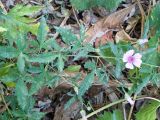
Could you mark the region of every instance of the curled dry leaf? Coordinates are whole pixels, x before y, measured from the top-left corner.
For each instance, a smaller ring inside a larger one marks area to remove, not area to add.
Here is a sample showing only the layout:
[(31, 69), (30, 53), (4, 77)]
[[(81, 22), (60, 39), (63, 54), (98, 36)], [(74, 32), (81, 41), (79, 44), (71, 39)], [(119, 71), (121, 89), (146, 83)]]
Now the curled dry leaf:
[(120, 30), (122, 31), (117, 32), (115, 38), (116, 43), (117, 43), (122, 40), (129, 41), (131, 41), (135, 39), (133, 38), (132, 38), (128, 35), (130, 34), (127, 34), (124, 30)]
[(97, 22), (96, 23), (94, 26), (90, 27), (86, 33), (86, 37), (88, 37), (83, 41), (86, 42), (93, 44), (95, 42), (96, 38), (98, 38), (102, 36), (109, 31), (114, 31), (118, 28), (119, 28), (122, 23), (126, 20), (126, 18), (128, 15), (132, 10), (135, 6), (136, 5), (132, 5), (128, 7), (113, 13), (111, 15), (107, 16), (106, 17), (102, 19)]
[(125, 30), (128, 32), (133, 29), (134, 29), (134, 28), (140, 19), (140, 17), (138, 16), (134, 17), (133, 17), (129, 19), (128, 20), (127, 22), (128, 24)]

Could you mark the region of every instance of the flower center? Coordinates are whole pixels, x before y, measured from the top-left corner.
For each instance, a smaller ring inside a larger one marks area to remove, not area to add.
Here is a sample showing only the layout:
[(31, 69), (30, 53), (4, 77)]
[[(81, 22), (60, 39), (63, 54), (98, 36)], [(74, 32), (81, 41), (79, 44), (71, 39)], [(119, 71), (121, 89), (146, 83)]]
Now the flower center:
[(129, 56), (128, 58), (128, 62), (130, 63), (134, 63), (132, 62), (136, 59), (132, 56)]

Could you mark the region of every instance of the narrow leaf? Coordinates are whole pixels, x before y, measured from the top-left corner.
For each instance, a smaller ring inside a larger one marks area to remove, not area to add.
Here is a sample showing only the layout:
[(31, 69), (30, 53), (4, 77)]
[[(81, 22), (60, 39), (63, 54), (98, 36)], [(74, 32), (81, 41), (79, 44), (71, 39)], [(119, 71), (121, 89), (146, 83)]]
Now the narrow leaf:
[(25, 62), (24, 58), (23, 53), (20, 53), (19, 57), (18, 55), (17, 65), (18, 69), (22, 74), (24, 71), (25, 66)]
[(40, 54), (34, 57), (31, 57), (27, 58), (27, 61), (32, 62), (42, 63), (46, 63), (53, 62), (53, 60), (55, 60), (58, 55), (57, 54), (49, 53), (43, 53), (41, 54)]
[(87, 75), (80, 85), (78, 92), (79, 92), (78, 95), (79, 97), (80, 95), (80, 97), (84, 95), (87, 90), (89, 89), (92, 84), (94, 80), (94, 71), (93, 71)]
[(24, 110), (27, 104), (28, 92), (27, 88), (23, 80), (19, 79), (16, 85), (16, 94), (19, 106)]

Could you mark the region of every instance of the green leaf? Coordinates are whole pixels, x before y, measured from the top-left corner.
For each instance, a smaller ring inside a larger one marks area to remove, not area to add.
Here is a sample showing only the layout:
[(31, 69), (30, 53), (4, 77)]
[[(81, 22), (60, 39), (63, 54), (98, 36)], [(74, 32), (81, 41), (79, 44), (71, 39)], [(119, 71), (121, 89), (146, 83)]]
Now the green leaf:
[(32, 62), (42, 63), (46, 63), (53, 62), (53, 60), (54, 60), (59, 56), (56, 54), (54, 54), (50, 52), (46, 53), (44, 53), (37, 55), (33, 57), (29, 57), (28, 56), (27, 61)]
[(87, 75), (84, 79), (80, 85), (78, 92), (78, 96), (80, 96), (80, 97), (84, 95), (86, 91), (90, 88), (94, 80), (94, 71), (93, 71)]
[(110, 42), (109, 43), (112, 53), (116, 56), (118, 56), (118, 49), (116, 45), (114, 43)]
[(77, 99), (75, 95), (74, 97), (73, 97), (67, 101), (67, 102), (64, 107), (65, 110), (69, 108)]
[(72, 5), (79, 10), (83, 10), (92, 8), (93, 7), (101, 6), (107, 8), (105, 9), (111, 10), (117, 8), (119, 4), (123, 1), (125, 0), (86, 0), (82, 2), (81, 0), (71, 0)]
[(17, 17), (18, 16), (19, 17), (24, 16), (28, 16), (38, 12), (44, 7), (40, 6), (35, 6), (27, 5), (25, 6), (21, 4), (17, 4), (14, 8), (12, 8), (8, 14), (12, 16)]
[[(148, 49), (144, 55), (143, 56), (143, 60), (144, 62), (152, 65), (156, 65), (159, 66), (160, 64), (160, 60), (159, 62), (160, 57), (160, 53), (158, 52), (157, 52), (156, 48), (151, 48), (153, 49)], [(145, 66), (145, 65), (144, 64), (144, 66)]]
[(88, 51), (82, 49), (82, 51), (81, 49), (75, 57), (74, 57), (73, 61), (75, 61), (81, 58), (82, 57), (86, 57), (88, 53)]
[(150, 75), (142, 79), (142, 82), (137, 86), (136, 90), (136, 94), (139, 94), (144, 87), (147, 86), (148, 82), (149, 83), (151, 76)]
[(121, 70), (122, 72), (122, 64), (120, 59), (118, 58), (117, 57), (116, 63), (115, 74), (116, 78), (120, 78), (122, 73)]
[(107, 83), (109, 79), (109, 75), (107, 74), (105, 69), (99, 68), (97, 70), (96, 68), (96, 73), (98, 77), (98, 78), (102, 84), (107, 84)]
[(27, 118), (30, 120), (41, 120), (45, 115), (45, 113), (41, 112), (33, 111), (35, 112), (31, 112), (31, 115)]
[(0, 57), (5, 58), (9, 58), (7, 59), (18, 57), (18, 52), (15, 48), (8, 46), (0, 46)]
[(87, 61), (86, 63), (85, 61), (84, 67), (91, 70), (95, 70), (96, 69), (96, 65), (95, 61)]
[(23, 53), (20, 53), (19, 57), (18, 55), (17, 65), (18, 69), (22, 74), (24, 71), (25, 66), (25, 62), (24, 58)]
[(65, 71), (70, 72), (78, 72), (80, 70), (81, 66), (79, 65), (72, 65), (68, 66), (65, 70)]
[(7, 15), (2, 14), (0, 15), (0, 19), (4, 21), (5, 22), (0, 22), (0, 24), (1, 26), (6, 28), (7, 30), (4, 35), (6, 38), (10, 38), (16, 40), (19, 33), (30, 32), (34, 33), (32, 34), (37, 34), (38, 26), (37, 28), (37, 24), (39, 27), (39, 24), (37, 23), (33, 23), (37, 20), (36, 19), (29, 17), (26, 16), (30, 15), (34, 15), (32, 14), (36, 13), (42, 9), (42, 7), (40, 6), (29, 6), (17, 5), (11, 9), (8, 13)]
[(57, 66), (59, 71), (62, 72), (64, 67), (64, 65), (63, 56), (60, 54), (59, 54), (58, 59), (57, 63), (58, 61)]
[(155, 27), (153, 28), (159, 29), (160, 27), (160, 18), (156, 16), (159, 16), (160, 10), (160, 3), (158, 2), (154, 7), (151, 12), (150, 17), (149, 15), (150, 27)]
[(43, 75), (44, 74), (42, 74), (38, 76), (33, 79), (31, 87), (29, 90), (29, 95), (32, 95), (36, 93), (36, 91), (37, 93), (39, 89), (43, 86), (44, 86), (44, 82), (45, 82)]
[(58, 44), (56, 40), (52, 38), (52, 40), (51, 38), (52, 44), (50, 44), (55, 50), (60, 51), (61, 49), (60, 45)]
[(150, 101), (150, 102), (140, 109), (138, 113), (136, 113), (136, 120), (154, 120), (158, 117), (156, 117), (156, 112), (158, 108), (159, 106), (160, 108), (160, 102), (156, 101)]
[(3, 76), (7, 75), (9, 72), (10, 68), (14, 66), (14, 64), (1, 64), (0, 67), (0, 78)]
[(109, 112), (104, 112), (104, 114), (98, 117), (96, 120), (125, 120), (123, 119), (123, 115), (122, 111), (118, 110), (114, 110), (113, 113)]
[(26, 86), (23, 80), (21, 79), (19, 79), (16, 85), (16, 89), (15, 89), (18, 102), (19, 106), (24, 110), (27, 104), (28, 95), (28, 91)]
[[(48, 40), (47, 40), (42, 44), (41, 48), (43, 48), (47, 50), (50, 50), (55, 47), (58, 48), (60, 48), (61, 47), (57, 44), (55, 44), (55, 40), (52, 38)], [(60, 50), (61, 49), (59, 49), (59, 50)], [(57, 51), (58, 51), (58, 50), (57, 49)]]
[(59, 34), (60, 32), (60, 36), (61, 35), (64, 42), (69, 45), (72, 44), (73, 44), (73, 42), (77, 41), (77, 37), (69, 30), (61, 27), (55, 27), (56, 30)]
[(40, 25), (38, 29), (37, 38), (40, 44), (41, 47), (44, 42), (47, 36), (47, 29), (46, 31), (47, 26), (46, 21), (44, 17), (42, 17), (40, 23)]

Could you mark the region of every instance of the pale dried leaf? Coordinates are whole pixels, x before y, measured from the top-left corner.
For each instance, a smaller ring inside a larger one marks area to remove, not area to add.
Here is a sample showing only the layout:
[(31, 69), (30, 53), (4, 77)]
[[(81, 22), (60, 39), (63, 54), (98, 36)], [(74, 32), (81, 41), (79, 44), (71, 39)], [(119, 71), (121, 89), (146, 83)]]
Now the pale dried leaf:
[(117, 43), (122, 40), (129, 41), (133, 40), (133, 38), (131, 38), (124, 30), (120, 30), (122, 31), (117, 32), (115, 38), (116, 43)]
[(126, 18), (128, 15), (132, 10), (135, 6), (136, 5), (131, 5), (131, 6), (118, 11), (111, 14), (112, 15), (106, 16), (106, 17), (102, 19), (97, 22), (96, 23), (95, 25), (90, 28), (89, 29), (86, 33), (86, 37), (87, 37), (84, 41), (84, 42), (88, 42), (92, 44), (94, 43), (96, 38), (100, 37), (106, 33), (106, 32), (115, 30), (117, 28), (126, 20)]

